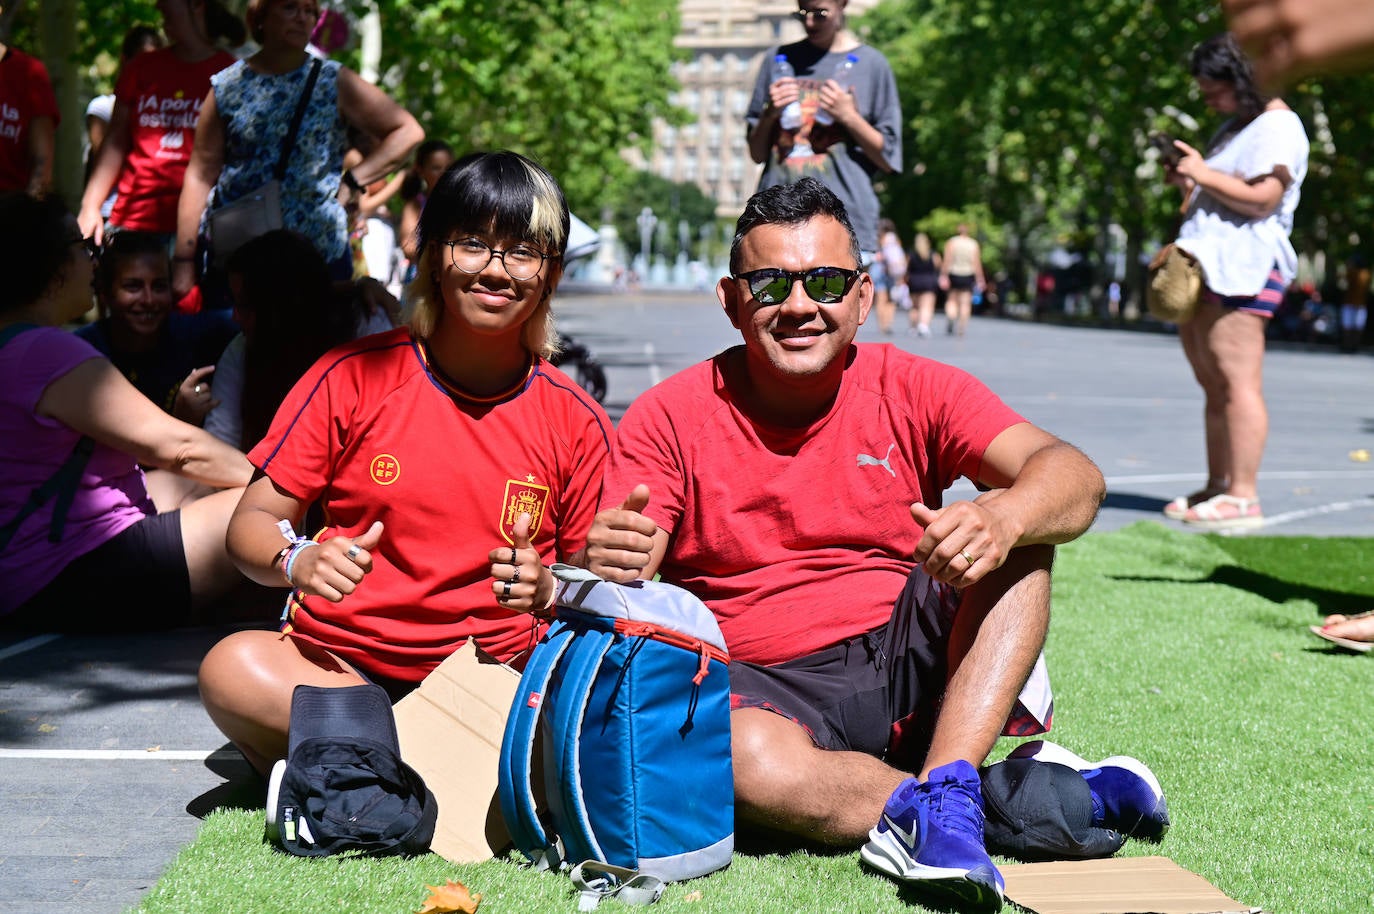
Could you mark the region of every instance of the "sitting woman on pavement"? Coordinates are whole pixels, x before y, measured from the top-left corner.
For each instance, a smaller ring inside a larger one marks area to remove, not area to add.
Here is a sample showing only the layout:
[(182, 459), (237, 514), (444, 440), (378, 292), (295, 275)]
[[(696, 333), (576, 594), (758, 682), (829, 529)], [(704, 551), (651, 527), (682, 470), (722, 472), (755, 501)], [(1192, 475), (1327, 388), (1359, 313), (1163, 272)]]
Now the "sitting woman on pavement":
[(330, 279), (328, 265), (306, 237), (288, 230), (275, 230), (244, 244), (227, 263), (229, 285), (234, 301), (234, 316), (242, 330), (225, 349), (214, 371), (215, 405), (205, 419), (205, 428), (218, 438), (236, 447), (250, 447), (266, 435), (272, 418), (292, 387), (321, 356), (336, 346), (368, 334), (388, 331), (393, 325), (386, 311), (377, 307), (369, 314), (360, 296), (340, 291)]
[[(210, 717), (264, 775), (285, 752), (292, 692), (297, 684), (340, 688), (372, 681), (401, 697), (470, 638), (486, 653), (517, 666), (539, 636), (539, 622), (527, 612), (548, 606), (555, 584), (545, 565), (582, 550), (596, 506), (613, 426), (601, 407), (546, 359), (556, 348), (550, 300), (561, 276), (570, 216), (561, 189), (542, 168), (512, 152), (472, 154), (447, 171), (431, 195), (419, 225), (420, 257), (411, 325), (341, 346), (319, 360), (293, 389), (249, 459), (259, 468), (230, 524), (228, 547), (241, 571), (260, 584), (292, 587), (280, 632), (239, 631), (214, 646), (200, 668), (201, 695)], [(329, 522), (310, 540), (297, 535), (308, 506), (320, 503)]]
[(96, 288), (100, 319), (77, 330), (76, 334), (104, 354), (143, 395), (176, 418), (200, 426), (213, 405), (212, 388), (214, 365), (237, 329), (227, 313), (209, 311), (193, 315), (173, 313), (170, 268), (165, 242), (156, 235), (132, 231), (114, 234), (101, 252), (96, 273)]
[[(228, 521), (252, 469), (243, 454), (157, 408), (89, 344), (61, 328), (90, 308), (94, 247), (59, 201), (13, 193), (0, 194), (0, 272), (8, 278), (0, 289), (0, 571), (6, 583), (0, 595), (0, 625), (17, 628), (68, 629), (169, 627), (204, 620), (207, 608), (241, 579), (226, 554), (224, 541)], [(164, 510), (166, 483), (181, 476), (222, 490), (175, 511)], [(161, 467), (145, 476), (139, 464)], [(137, 612), (113, 612), (129, 605)]]

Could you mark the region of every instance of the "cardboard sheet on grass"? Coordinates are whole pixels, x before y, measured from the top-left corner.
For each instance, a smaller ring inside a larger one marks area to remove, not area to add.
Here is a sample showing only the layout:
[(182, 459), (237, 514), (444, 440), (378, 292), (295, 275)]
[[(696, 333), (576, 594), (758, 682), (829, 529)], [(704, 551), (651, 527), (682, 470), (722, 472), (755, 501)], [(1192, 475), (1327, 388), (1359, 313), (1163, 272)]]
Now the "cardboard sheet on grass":
[(1205, 880), (1165, 857), (1154, 856), (1135, 858), (1113, 858), (1078, 861), (1009, 865), (1000, 868), (1005, 880), (1005, 897), (1024, 909), (1039, 914), (1259, 914), (1260, 910), (1232, 900)]
[(393, 706), (403, 759), (420, 773), (438, 802), (438, 818), (431, 850), (454, 863), (479, 862), (505, 852), (511, 843), (497, 800), (498, 763), (504, 728), (520, 677), (514, 670), (480, 653), (471, 640), (431, 672), (416, 690)]

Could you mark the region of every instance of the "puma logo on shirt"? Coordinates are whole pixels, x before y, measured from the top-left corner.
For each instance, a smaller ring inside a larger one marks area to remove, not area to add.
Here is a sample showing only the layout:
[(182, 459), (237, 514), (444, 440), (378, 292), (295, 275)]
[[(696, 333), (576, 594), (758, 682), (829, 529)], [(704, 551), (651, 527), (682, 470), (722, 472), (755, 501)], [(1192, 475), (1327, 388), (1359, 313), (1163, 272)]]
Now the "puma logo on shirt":
[(884, 458), (880, 459), (864, 453), (857, 454), (857, 466), (862, 467), (871, 465), (884, 467), (895, 479), (896, 475), (889, 461), (892, 450), (896, 447), (895, 442), (890, 445)]

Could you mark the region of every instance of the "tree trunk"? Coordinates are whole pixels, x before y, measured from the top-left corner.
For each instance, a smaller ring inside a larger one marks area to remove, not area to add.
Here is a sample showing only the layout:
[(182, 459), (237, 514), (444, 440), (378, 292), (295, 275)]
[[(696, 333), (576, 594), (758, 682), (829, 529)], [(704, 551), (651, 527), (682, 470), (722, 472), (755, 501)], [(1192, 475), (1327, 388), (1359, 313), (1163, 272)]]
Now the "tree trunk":
[(39, 5), (41, 38), (45, 53), (44, 63), (51, 79), (61, 115), (56, 134), (53, 175), (53, 189), (71, 206), (78, 206), (83, 187), (83, 173), (81, 157), (84, 110), (81, 99), (79, 74), (74, 62), (76, 51), (77, 0), (47, 0)]

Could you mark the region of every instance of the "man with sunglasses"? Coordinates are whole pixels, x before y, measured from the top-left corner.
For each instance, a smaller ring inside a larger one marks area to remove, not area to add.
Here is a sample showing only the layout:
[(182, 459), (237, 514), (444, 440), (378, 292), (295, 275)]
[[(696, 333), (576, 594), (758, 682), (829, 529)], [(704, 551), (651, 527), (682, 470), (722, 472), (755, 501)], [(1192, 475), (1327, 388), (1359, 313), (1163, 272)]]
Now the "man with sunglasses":
[[(902, 166), (900, 103), (893, 74), (886, 58), (878, 50), (860, 43), (845, 27), (846, 0), (800, 0), (794, 17), (802, 23), (806, 39), (766, 51), (746, 115), (749, 148), (752, 161), (765, 165), (757, 189), (793, 182), (807, 175), (818, 178), (843, 201), (853, 223), (867, 265), (878, 248), (879, 201), (871, 184), (875, 175), (899, 171)], [(801, 102), (801, 127), (796, 130), (783, 130), (780, 121), (781, 112), (793, 101)], [(779, 54), (787, 59), (796, 77), (774, 79), (772, 63)], [(833, 77), (851, 54), (855, 59), (840, 81)]]
[[(759, 192), (745, 205), (731, 251), (731, 275), (719, 281), (717, 296), (744, 343), (657, 385), (632, 404), (619, 426), (604, 480), (602, 507), (588, 536), (588, 566), (602, 577), (622, 581), (660, 576), (697, 594), (716, 613), (731, 653), (732, 733), (738, 817), (752, 825), (836, 846), (864, 845), (863, 860), (933, 896), (984, 911), (1001, 907), (1002, 881), (985, 849), (978, 767), (1002, 732), (1026, 735), (1047, 729), (1051, 708), (1040, 654), (1047, 627), (1052, 546), (1080, 536), (1095, 516), (1106, 487), (1099, 471), (1080, 451), (1025, 421), (968, 373), (888, 346), (853, 343), (874, 299), (872, 281), (859, 270), (859, 247), (842, 203), (819, 182), (811, 178)], [(942, 506), (942, 493), (962, 475), (986, 490), (975, 499)]]

